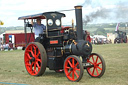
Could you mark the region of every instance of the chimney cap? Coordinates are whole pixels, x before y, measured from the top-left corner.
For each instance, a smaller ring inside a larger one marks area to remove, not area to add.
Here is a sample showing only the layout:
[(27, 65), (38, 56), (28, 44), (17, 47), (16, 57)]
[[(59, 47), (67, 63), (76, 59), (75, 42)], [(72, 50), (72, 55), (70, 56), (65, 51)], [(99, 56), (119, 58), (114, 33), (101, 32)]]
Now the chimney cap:
[(77, 5), (76, 7), (75, 5), (75, 9), (82, 9), (82, 6), (81, 5)]

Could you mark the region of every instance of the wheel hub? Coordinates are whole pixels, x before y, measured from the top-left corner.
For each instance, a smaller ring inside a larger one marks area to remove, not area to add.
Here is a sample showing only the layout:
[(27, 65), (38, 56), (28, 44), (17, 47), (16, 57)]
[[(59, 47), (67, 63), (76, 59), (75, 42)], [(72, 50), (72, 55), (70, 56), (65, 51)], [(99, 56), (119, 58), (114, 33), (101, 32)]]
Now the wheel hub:
[(33, 56), (31, 60), (30, 58), (30, 62), (35, 62), (35, 58)]
[(70, 71), (73, 71), (73, 68), (71, 66)]

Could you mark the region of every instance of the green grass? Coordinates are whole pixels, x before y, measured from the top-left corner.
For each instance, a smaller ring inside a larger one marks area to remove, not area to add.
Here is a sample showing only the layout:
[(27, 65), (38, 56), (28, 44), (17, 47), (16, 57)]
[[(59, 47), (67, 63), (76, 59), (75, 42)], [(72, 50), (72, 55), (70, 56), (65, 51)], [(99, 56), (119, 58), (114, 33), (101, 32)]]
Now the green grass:
[(24, 65), (24, 51), (20, 50), (12, 51), (0, 51), (0, 82), (17, 83), (27, 84), (36, 85), (73, 85), (128, 85), (128, 44), (108, 44), (104, 45), (93, 45), (93, 52), (98, 53), (103, 56), (106, 63), (106, 71), (104, 75), (100, 78), (91, 78), (87, 73), (85, 69), (84, 74), (81, 80), (82, 81), (76, 82), (72, 82), (67, 79), (63, 73), (55, 73), (55, 72), (48, 69), (46, 71), (44, 75), (39, 77), (35, 77), (31, 76), (27, 73), (25, 68)]

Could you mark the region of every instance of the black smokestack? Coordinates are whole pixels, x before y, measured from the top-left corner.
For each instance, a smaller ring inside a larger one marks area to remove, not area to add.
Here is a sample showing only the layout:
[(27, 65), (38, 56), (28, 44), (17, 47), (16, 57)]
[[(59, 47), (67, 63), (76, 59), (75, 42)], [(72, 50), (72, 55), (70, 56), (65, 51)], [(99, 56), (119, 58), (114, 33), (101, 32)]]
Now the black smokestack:
[(83, 29), (82, 16), (82, 6), (75, 6), (75, 10), (76, 18), (76, 24), (77, 30), (76, 28), (77, 32), (77, 40), (82, 40), (83, 38)]

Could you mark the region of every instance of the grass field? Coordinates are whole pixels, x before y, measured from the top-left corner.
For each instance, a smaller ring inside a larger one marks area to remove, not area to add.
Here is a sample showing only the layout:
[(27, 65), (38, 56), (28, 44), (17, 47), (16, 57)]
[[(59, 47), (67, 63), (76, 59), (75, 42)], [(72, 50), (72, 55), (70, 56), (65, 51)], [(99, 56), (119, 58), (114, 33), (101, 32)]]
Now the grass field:
[[(26, 71), (24, 65), (24, 51), (20, 50), (12, 51), (0, 51), (0, 82), (13, 83), (20, 83), (16, 85), (20, 85), (22, 84), (37, 85), (128, 85), (128, 44), (108, 44), (104, 45), (93, 45), (93, 52), (98, 53), (103, 56), (106, 63), (106, 71), (104, 75), (100, 78), (91, 78), (87, 73), (85, 69), (83, 77), (80, 82), (74, 82), (68, 81), (68, 80), (63, 73), (55, 73), (55, 72), (48, 69), (46, 71), (44, 75), (39, 77), (34, 77), (29, 75)], [(2, 84), (0, 83), (0, 85), (5, 85), (7, 84)]]

